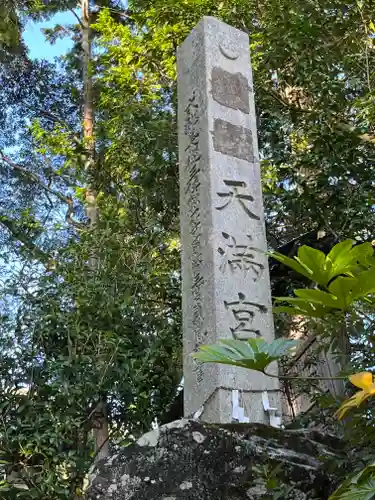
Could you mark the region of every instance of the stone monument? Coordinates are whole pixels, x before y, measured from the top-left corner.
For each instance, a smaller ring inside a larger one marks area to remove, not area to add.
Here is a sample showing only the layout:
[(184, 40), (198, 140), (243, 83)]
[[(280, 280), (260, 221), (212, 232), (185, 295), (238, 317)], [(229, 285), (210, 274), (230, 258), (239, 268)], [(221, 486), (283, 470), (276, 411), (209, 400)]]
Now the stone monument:
[[(278, 380), (253, 371), (216, 364), (199, 364), (190, 355), (203, 344), (215, 344), (219, 338), (249, 339), (262, 337), (267, 341), (274, 340), (270, 285), (266, 245), (254, 101), (248, 35), (212, 17), (204, 17), (178, 49), (178, 106), (182, 271), (184, 358), (184, 412), (187, 417), (198, 416), (206, 422), (226, 423), (231, 421), (273, 423), (269, 420), (281, 407)], [(277, 365), (271, 369), (277, 373)]]

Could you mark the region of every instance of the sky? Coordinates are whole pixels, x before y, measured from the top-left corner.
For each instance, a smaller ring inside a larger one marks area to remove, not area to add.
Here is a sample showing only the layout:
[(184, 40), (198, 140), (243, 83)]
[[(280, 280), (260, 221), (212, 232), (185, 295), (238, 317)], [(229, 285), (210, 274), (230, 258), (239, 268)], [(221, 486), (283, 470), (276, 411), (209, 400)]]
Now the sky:
[(55, 57), (63, 55), (69, 50), (72, 45), (72, 43), (68, 36), (66, 38), (57, 40), (55, 44), (51, 44), (46, 41), (41, 29), (46, 28), (52, 28), (57, 24), (65, 25), (66, 24), (76, 24), (77, 21), (71, 12), (57, 14), (48, 21), (42, 22), (38, 22), (29, 21), (26, 26), (23, 36), (25, 42), (29, 50), (30, 57), (36, 59), (46, 59), (52, 62)]

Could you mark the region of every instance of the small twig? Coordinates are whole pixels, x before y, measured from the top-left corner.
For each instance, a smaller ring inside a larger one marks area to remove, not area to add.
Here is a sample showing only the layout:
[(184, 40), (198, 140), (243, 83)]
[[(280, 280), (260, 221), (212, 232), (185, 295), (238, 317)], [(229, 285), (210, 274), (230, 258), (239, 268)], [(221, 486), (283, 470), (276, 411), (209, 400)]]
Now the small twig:
[(132, 14), (130, 10), (129, 9), (125, 10), (115, 9), (110, 7), (106, 7), (106, 9), (115, 13), (121, 16), (122, 17), (131, 18), (132, 16)]
[(327, 220), (326, 219), (323, 213), (320, 209), (317, 208), (317, 210), (324, 223), (331, 233), (332, 233), (338, 242), (340, 239), (339, 235), (334, 230)]
[(109, 361), (106, 365), (103, 371), (100, 381), (98, 385), (99, 388), (99, 390), (104, 380), (106, 373), (107, 372), (110, 365), (111, 364), (114, 357), (118, 350), (118, 349), (117, 345), (115, 349), (113, 352)]

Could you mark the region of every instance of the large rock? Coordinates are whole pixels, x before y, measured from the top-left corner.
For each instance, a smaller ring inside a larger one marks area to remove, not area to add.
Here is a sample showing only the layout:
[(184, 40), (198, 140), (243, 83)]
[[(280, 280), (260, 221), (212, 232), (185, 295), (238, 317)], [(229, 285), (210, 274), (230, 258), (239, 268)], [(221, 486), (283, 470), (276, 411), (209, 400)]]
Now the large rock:
[(259, 466), (264, 465), (271, 467), (281, 464), (280, 483), (293, 488), (290, 492), (281, 493), (280, 499), (326, 499), (335, 487), (334, 477), (329, 476), (329, 462), (334, 462), (341, 457), (341, 444), (335, 437), (312, 431), (281, 430), (258, 424), (211, 424), (190, 420), (179, 420), (146, 434), (135, 444), (125, 448), (107, 460), (103, 460), (96, 465), (90, 477), (90, 486), (87, 498), (99, 500), (172, 500), (188, 499), (195, 500), (239, 500), (260, 499), (265, 492), (259, 479)]

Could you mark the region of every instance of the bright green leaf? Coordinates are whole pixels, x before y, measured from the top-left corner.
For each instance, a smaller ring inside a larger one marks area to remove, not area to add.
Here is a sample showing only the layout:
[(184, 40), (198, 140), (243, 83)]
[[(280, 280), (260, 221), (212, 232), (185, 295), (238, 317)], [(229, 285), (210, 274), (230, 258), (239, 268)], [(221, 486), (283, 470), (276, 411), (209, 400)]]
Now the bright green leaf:
[(216, 345), (205, 345), (200, 347), (200, 351), (192, 354), (193, 358), (203, 363), (216, 363), (241, 367), (263, 372), (268, 365), (286, 354), (297, 345), (297, 341), (281, 338), (268, 344), (262, 339), (235, 340), (229, 339), (221, 339)]

